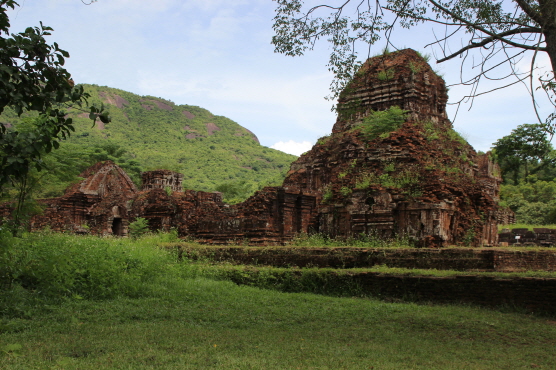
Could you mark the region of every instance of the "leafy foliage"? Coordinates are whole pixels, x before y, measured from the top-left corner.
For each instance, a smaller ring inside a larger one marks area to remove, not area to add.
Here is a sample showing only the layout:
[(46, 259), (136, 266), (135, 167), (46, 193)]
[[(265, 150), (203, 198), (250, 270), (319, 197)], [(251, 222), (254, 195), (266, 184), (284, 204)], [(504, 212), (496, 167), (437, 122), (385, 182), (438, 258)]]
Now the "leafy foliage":
[(543, 225), (556, 223), (556, 182), (552, 181), (534, 181), (536, 182), (523, 183), (516, 185), (502, 185), (500, 194), (502, 206), (506, 206), (513, 210), (516, 214), (516, 220), (520, 223)]
[[(20, 181), (27, 173), (32, 166), (39, 170), (43, 168), (42, 155), (58, 148), (60, 140), (67, 138), (74, 129), (73, 119), (66, 116), (66, 108), (81, 109), (88, 97), (82, 86), (75, 86), (68, 71), (63, 68), (66, 59), (70, 55), (64, 50), (60, 49), (57, 43), (50, 45), (46, 43), (45, 37), (51, 34), (52, 28), (45, 26), (41, 23), (39, 27), (28, 27), (24, 32), (8, 36), (10, 24), (6, 13), (9, 8), (14, 9), (17, 4), (14, 0), (1, 0), (0, 8), (0, 113), (10, 106), (18, 117), (25, 112), (34, 111), (39, 113), (32, 130), (20, 131), (4, 123), (0, 123), (0, 188), (16, 179)], [(88, 108), (89, 118), (94, 120), (98, 117), (103, 122), (109, 122), (110, 118), (102, 105), (93, 105)]]
[[(510, 174), (515, 186), (523, 179), (527, 183), (530, 172), (535, 173), (545, 167), (554, 166), (555, 162), (552, 155), (553, 149), (544, 126), (537, 124), (524, 124), (519, 126), (508, 135), (498, 140), (493, 146), (494, 154), (500, 165), (506, 182)], [(520, 171), (524, 168), (524, 172)]]
[(129, 224), (129, 233), (132, 238), (137, 238), (142, 236), (149, 232), (148, 224), (148, 220), (142, 217), (139, 217)]
[[(171, 260), (171, 256), (166, 252), (152, 247), (154, 236), (132, 241), (128, 239), (105, 239), (91, 236), (71, 237), (61, 234), (44, 232), (31, 234), (24, 234), (22, 238), (14, 238), (4, 229), (0, 229), (0, 311), (0, 315), (21, 315), (18, 305), (32, 304), (33, 302), (50, 301), (58, 302), (66, 298), (105, 299), (124, 294), (132, 296), (140, 293), (140, 289), (151, 279), (155, 278)], [(158, 241), (164, 239), (168, 242), (177, 240), (173, 234), (156, 235)]]
[(253, 184), (244, 180), (228, 182), (216, 186), (215, 190), (223, 193), (223, 197), (224, 201), (230, 204), (235, 204), (240, 202), (244, 200), (248, 197), (252, 195), (255, 191), (260, 189), (254, 188)]
[(369, 140), (375, 139), (377, 137), (394, 131), (401, 127), (401, 125), (405, 122), (407, 115), (407, 111), (403, 110), (397, 106), (392, 106), (386, 110), (373, 112), (363, 120), (360, 126), (361, 127), (361, 131), (367, 138)]
[(543, 225), (556, 223), (556, 163), (556, 154), (553, 149), (544, 126), (539, 124), (525, 124), (519, 126), (508, 135), (498, 140), (493, 147), (493, 154), (501, 167), (504, 183), (501, 188), (500, 198), (502, 206), (507, 206), (516, 213), (517, 222), (521, 223)]

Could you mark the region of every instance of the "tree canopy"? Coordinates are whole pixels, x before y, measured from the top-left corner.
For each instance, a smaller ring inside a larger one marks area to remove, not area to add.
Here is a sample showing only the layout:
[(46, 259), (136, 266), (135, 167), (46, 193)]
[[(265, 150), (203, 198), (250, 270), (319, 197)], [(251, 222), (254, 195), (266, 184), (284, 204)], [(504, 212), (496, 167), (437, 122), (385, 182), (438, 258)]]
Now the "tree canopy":
[[(531, 167), (533, 168), (533, 172), (537, 172), (544, 167), (549, 165), (553, 165), (554, 159), (552, 154), (553, 149), (547, 134), (542, 125), (538, 124), (522, 124), (512, 131), (510, 135), (505, 136), (497, 141), (493, 147), (495, 155), (501, 167), (505, 179), (511, 173), (514, 184), (520, 183), (520, 175), (527, 183)], [(521, 169), (525, 169), (523, 175)]]
[(41, 23), (39, 27), (28, 27), (24, 32), (10, 35), (9, 30), (10, 25), (7, 10), (18, 5), (14, 0), (0, 0), (0, 114), (7, 107), (11, 108), (19, 115), (27, 111), (36, 111), (39, 115), (34, 124), (33, 128), (22, 131), (11, 125), (0, 122), (0, 188), (15, 179), (25, 177), (32, 165), (39, 170), (44, 166), (41, 155), (59, 147), (59, 141), (67, 137), (74, 129), (72, 119), (67, 117), (67, 109), (72, 108), (86, 110), (93, 121), (98, 118), (105, 123), (110, 122), (110, 118), (103, 106), (94, 105), (86, 107), (88, 95), (84, 91), (82, 86), (75, 85), (69, 72), (63, 68), (69, 53), (59, 47), (57, 43), (49, 45), (44, 38), (53, 30)]
[[(485, 0), (455, 0), (451, 1), (429, 0), (394, 0), (376, 1), (346, 0), (305, 7), (303, 0), (275, 0), (277, 5), (273, 28), (275, 32), (272, 42), (276, 52), (292, 56), (299, 56), (312, 49), (320, 39), (326, 39), (331, 46), (331, 50), (328, 67), (336, 76), (331, 85), (332, 98), (336, 98), (358, 69), (362, 62), (359, 58), (359, 52), (370, 56), (371, 47), (383, 38), (390, 47), (394, 47), (391, 37), (396, 28), (412, 28), (424, 22), (444, 26), (445, 33), (439, 37), (435, 36), (427, 46), (436, 45), (440, 52), (436, 62), (440, 63), (461, 56), (463, 65), (469, 56), (473, 56), (472, 65), (468, 69), (475, 72), (469, 77), (461, 76), (461, 83), (471, 87), (470, 97), (485, 93), (477, 90), (480, 80), (493, 78), (493, 72), (499, 71), (504, 63), (509, 67), (506, 77), (513, 79), (505, 82), (499, 87), (504, 87), (529, 79), (531, 83), (530, 93), (534, 95), (533, 78), (536, 57), (539, 52), (546, 53), (551, 60), (552, 70), (541, 78), (542, 86), (554, 103), (554, 71), (556, 64), (556, 3), (552, 0), (517, 0), (507, 1)], [(527, 52), (532, 53), (532, 62), (529, 70), (523, 73), (515, 67)], [(555, 117), (552, 113), (544, 122), (549, 123)]]

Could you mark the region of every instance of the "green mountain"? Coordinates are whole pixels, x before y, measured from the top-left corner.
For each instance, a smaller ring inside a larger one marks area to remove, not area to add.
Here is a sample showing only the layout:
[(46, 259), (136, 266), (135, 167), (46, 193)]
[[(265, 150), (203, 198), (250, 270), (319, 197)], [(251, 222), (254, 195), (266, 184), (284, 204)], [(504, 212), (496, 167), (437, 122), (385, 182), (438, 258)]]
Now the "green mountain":
[[(109, 107), (112, 122), (108, 124), (97, 122), (93, 127), (87, 113), (72, 109), (68, 114), (74, 119), (76, 131), (61, 147), (69, 148), (71, 152), (80, 151), (87, 152), (88, 162), (105, 159), (113, 159), (129, 172), (137, 183), (140, 170), (166, 169), (184, 173), (184, 187), (191, 189), (209, 191), (228, 189), (228, 201), (232, 195), (243, 197), (265, 185), (281, 183), (291, 163), (297, 157), (261, 145), (253, 133), (226, 117), (214, 115), (207, 110), (196, 106), (178, 105), (165, 99), (149, 96), (141, 96), (118, 89), (85, 84), (85, 89), (91, 96), (89, 103), (103, 103)], [(11, 112), (5, 112), (1, 120), (16, 125), (22, 122)]]

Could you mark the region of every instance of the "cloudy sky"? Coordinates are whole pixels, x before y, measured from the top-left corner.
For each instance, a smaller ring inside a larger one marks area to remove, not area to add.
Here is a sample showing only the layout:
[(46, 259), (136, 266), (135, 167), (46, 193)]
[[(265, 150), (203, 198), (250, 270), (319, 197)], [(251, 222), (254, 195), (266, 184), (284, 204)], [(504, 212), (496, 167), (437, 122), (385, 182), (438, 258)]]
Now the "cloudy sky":
[[(57, 43), (71, 55), (66, 64), (75, 81), (123, 89), (137, 94), (161, 97), (179, 104), (196, 105), (233, 120), (252, 131), (259, 137), (261, 144), (298, 155), (309, 149), (319, 137), (329, 134), (336, 117), (330, 110), (332, 103), (325, 100), (332, 77), (326, 66), (329, 47), (324, 43), (305, 56), (293, 58), (274, 53), (270, 42), (273, 34), (272, 20), (276, 3), (270, 0), (102, 0), (86, 6), (81, 0), (18, 0), (21, 6), (9, 12), (13, 32), (19, 32), (30, 26), (37, 26), (40, 22), (55, 29), (49, 40)], [(530, 97), (524, 87), (517, 86), (476, 99), (470, 111), (470, 104), (460, 107), (454, 126), (478, 150), (487, 151), (494, 142), (522, 123), (536, 123)], [(431, 54), (436, 51), (423, 48), (434, 36), (429, 25), (416, 30), (395, 34), (392, 40), (399, 48), (408, 47)], [(459, 60), (433, 66), (442, 73), (449, 84), (459, 78)], [(449, 100), (455, 101), (468, 91), (452, 87)], [(548, 104), (542, 104), (541, 111), (548, 112)], [(521, 67), (527, 69), (529, 61), (523, 60)], [(456, 109), (449, 108), (452, 118)], [(380, 51), (383, 45), (377, 45), (376, 52)]]

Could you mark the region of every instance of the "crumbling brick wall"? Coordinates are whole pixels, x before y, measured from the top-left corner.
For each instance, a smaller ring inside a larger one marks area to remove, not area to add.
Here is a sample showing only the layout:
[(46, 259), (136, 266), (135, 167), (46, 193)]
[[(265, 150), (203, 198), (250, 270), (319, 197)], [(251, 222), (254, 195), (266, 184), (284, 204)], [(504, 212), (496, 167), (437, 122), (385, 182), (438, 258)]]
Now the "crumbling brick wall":
[(535, 228), (531, 231), (525, 228), (516, 228), (511, 230), (505, 229), (499, 235), (499, 242), (505, 245), (526, 246), (530, 245), (543, 246), (556, 246), (556, 229), (542, 228)]
[(116, 234), (122, 236), (127, 235), (128, 213), (128, 202), (136, 194), (137, 190), (130, 178), (121, 168), (111, 161), (97, 163), (79, 175), (83, 180), (69, 187), (62, 197), (41, 201), (47, 206), (42, 214), (34, 216), (31, 220), (31, 230), (41, 229), (47, 226), (56, 231), (68, 231), (81, 233), (90, 232), (96, 234)]
[(167, 170), (155, 170), (155, 171), (142, 172), (142, 191), (154, 189), (168, 189), (172, 191), (182, 192), (183, 190), (182, 184), (183, 178), (183, 174)]
[[(407, 49), (368, 60), (340, 97), (338, 108), (339, 114), (331, 136), (320, 139), (314, 147), (293, 163), (284, 184), (286, 188), (317, 194), (318, 208), (318, 231), (333, 236), (356, 236), (361, 233), (390, 237), (406, 235), (422, 246), (443, 246), (452, 244), (483, 245), (495, 245), (497, 241), (498, 192), (501, 180), (499, 170), (488, 155), (478, 155), (466, 141), (454, 132), (445, 112), (447, 96), (444, 82), (414, 50)], [(405, 124), (393, 132), (371, 138), (364, 131), (365, 119), (376, 110), (384, 110), (396, 105), (408, 111)]]
[(211, 244), (226, 244), (232, 242), (248, 243), (252, 245), (260, 245), (281, 244), (292, 239), (298, 233), (308, 232), (315, 225), (316, 205), (315, 197), (298, 192), (291, 192), (286, 189), (277, 187), (266, 187), (244, 202), (237, 205), (221, 208), (220, 212), (211, 214), (200, 218), (192, 230), (193, 236)]

